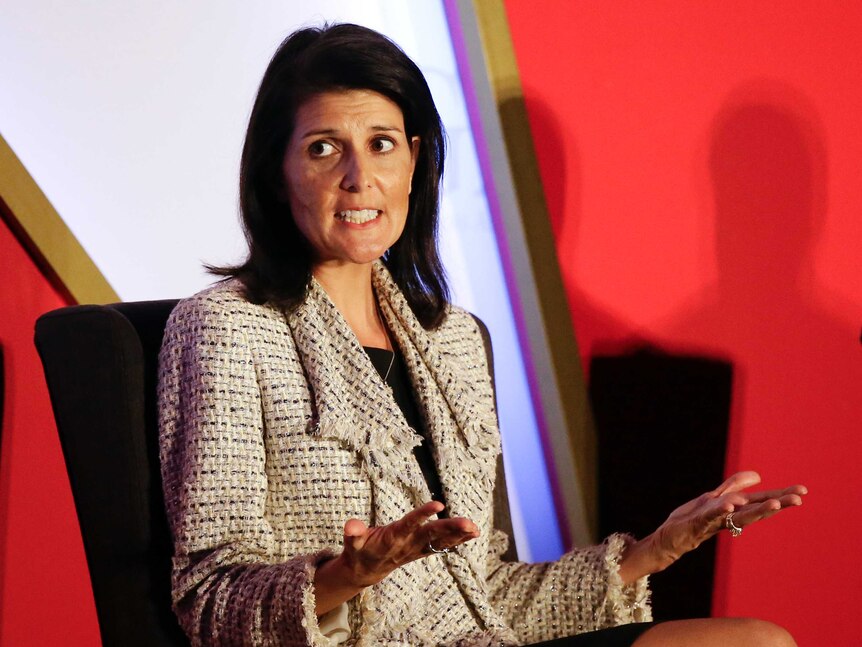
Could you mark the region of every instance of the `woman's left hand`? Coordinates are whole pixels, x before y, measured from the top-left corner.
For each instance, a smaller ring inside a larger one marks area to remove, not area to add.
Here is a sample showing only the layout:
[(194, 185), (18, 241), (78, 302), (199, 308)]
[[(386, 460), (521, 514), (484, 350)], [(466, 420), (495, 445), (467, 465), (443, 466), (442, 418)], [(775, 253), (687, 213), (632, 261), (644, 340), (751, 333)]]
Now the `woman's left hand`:
[(804, 485), (795, 485), (782, 489), (748, 492), (744, 490), (761, 482), (758, 472), (744, 471), (733, 475), (718, 487), (678, 507), (656, 531), (647, 537), (630, 545), (626, 550), (620, 562), (620, 575), (624, 582), (629, 583), (643, 576), (663, 570), (684, 554), (692, 550), (727, 526), (727, 516), (732, 514), (732, 524), (740, 529), (772, 516), (786, 508), (802, 505), (802, 496), (808, 493)]

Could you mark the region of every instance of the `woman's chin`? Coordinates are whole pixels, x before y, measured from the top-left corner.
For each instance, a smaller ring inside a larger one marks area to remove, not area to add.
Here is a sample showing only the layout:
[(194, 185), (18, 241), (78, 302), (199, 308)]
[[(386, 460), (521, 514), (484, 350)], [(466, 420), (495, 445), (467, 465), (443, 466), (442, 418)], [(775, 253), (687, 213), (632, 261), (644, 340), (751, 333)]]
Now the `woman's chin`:
[(319, 267), (326, 267), (334, 269), (339, 268), (345, 268), (369, 266), (382, 257), (386, 250), (385, 248), (381, 250), (370, 250), (366, 252), (358, 253), (352, 253), (348, 256), (344, 256), (321, 261), (316, 265)]

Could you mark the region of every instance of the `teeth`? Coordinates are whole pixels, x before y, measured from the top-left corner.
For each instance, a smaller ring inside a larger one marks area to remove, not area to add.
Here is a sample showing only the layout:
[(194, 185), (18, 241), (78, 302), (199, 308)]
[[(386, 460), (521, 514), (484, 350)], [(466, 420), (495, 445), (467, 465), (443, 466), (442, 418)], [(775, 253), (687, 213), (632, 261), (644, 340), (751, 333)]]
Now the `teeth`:
[(339, 220), (355, 224), (363, 224), (375, 219), (380, 215), (380, 211), (372, 209), (366, 209), (362, 210), (346, 210), (336, 213)]

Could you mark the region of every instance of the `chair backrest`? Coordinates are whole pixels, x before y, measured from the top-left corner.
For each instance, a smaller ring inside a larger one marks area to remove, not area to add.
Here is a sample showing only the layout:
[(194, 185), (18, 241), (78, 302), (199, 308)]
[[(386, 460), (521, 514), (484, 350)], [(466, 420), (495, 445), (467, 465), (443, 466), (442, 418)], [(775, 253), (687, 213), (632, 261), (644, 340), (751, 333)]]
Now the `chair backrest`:
[[(171, 539), (165, 515), (159, 464), (156, 400), (157, 361), (166, 321), (177, 300), (113, 304), (108, 306), (71, 306), (41, 315), (36, 324), (36, 345), (42, 361), (81, 528), (97, 610), (103, 647), (185, 647), (189, 644), (171, 610), (170, 589)], [(515, 546), (501, 458), (495, 495), (495, 525), (510, 536), (510, 549), (505, 558), (515, 559)], [(490, 367), (494, 367), (487, 327), (477, 319), (483, 334)]]
[(81, 528), (104, 646), (176, 647), (189, 645), (171, 609), (170, 590), (171, 539), (164, 511), (158, 456), (155, 389), (158, 354), (167, 318), (177, 301), (155, 301), (104, 306), (75, 306), (46, 313), (36, 322), (36, 344), (43, 364)]

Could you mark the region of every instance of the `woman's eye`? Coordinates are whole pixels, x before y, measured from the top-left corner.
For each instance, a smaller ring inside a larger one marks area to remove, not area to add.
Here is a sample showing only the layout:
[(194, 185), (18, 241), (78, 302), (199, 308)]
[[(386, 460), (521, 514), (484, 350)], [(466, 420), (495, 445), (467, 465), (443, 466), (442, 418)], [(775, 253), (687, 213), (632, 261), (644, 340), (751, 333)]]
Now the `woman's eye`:
[(336, 149), (332, 144), (324, 141), (316, 141), (310, 145), (308, 150), (312, 157), (326, 157), (334, 153)]
[(388, 152), (394, 149), (395, 145), (393, 141), (387, 138), (379, 138), (372, 141), (372, 150), (376, 152)]

